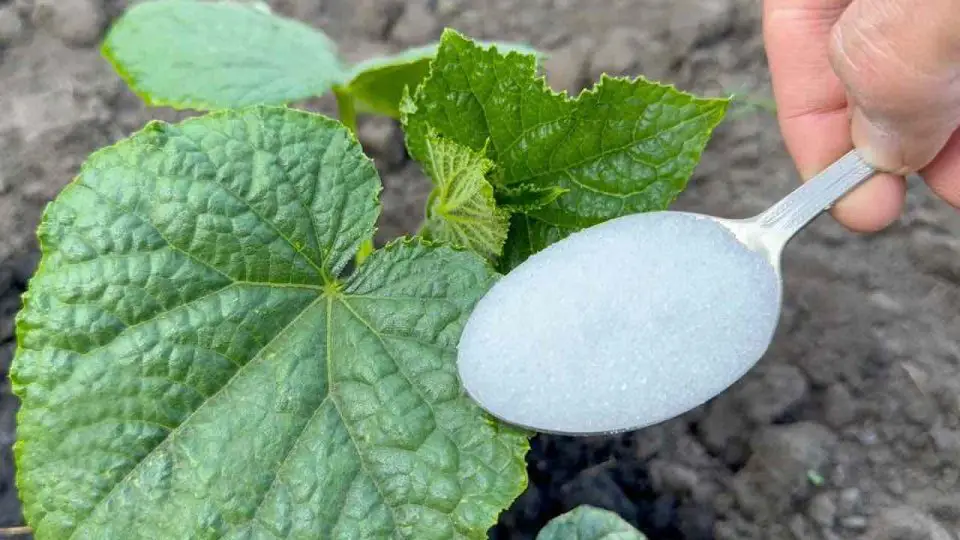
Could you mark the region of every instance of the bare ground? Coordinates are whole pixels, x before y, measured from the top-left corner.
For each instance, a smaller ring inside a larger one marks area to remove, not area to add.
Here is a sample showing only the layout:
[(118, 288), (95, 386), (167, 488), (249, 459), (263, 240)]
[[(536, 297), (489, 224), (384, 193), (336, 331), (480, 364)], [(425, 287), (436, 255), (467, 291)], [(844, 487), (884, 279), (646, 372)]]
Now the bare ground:
[[(537, 437), (529, 457), (531, 486), (490, 533), (492, 538), (530, 538), (545, 521), (581, 502), (614, 509), (656, 539), (902, 539), (959, 540), (960, 517), (960, 216), (915, 182), (902, 220), (880, 235), (856, 236), (844, 230), (823, 216), (794, 241), (785, 257), (786, 299), (780, 331), (769, 353), (743, 381), (710, 403), (676, 420), (622, 436), (591, 438)], [(684, 89), (710, 95), (743, 90), (763, 96), (769, 88), (759, 26), (759, 0), (441, 0), (402, 2), (395, 0), (278, 0), (269, 3), (278, 11), (311, 23), (331, 33), (352, 60), (436, 39), (445, 25), (479, 38), (525, 41), (552, 53), (546, 69), (553, 87), (575, 91), (607, 72), (670, 81)], [(13, 351), (12, 319), (36, 260), (35, 228), (44, 205), (68, 182), (89, 152), (131, 133), (151, 118), (176, 119), (183, 113), (145, 109), (124, 87), (95, 49), (104, 28), (127, 4), (120, 0), (0, 0), (0, 367), (5, 377)], [(736, 218), (756, 213), (790, 190), (797, 181), (771, 116), (760, 111), (733, 115), (717, 132), (690, 187), (676, 206)], [(362, 122), (361, 138), (381, 170), (387, 188), (380, 240), (415, 231), (428, 189), (417, 167), (405, 156), (398, 128), (392, 122), (370, 119)], [(10, 449), (14, 436), (16, 403), (4, 379), (0, 396), (0, 527), (21, 524)], [(329, 112), (327, 99), (308, 105)]]

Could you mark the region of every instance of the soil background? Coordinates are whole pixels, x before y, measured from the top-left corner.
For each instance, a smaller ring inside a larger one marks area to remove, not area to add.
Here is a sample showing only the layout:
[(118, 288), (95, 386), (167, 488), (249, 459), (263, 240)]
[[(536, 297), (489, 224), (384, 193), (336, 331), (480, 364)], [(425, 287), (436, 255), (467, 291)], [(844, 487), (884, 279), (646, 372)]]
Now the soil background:
[[(536, 437), (529, 455), (530, 487), (491, 531), (491, 539), (529, 539), (549, 519), (584, 502), (614, 510), (654, 539), (782, 540), (787, 539), (958, 540), (960, 528), (960, 214), (934, 198), (921, 182), (912, 182), (904, 218), (881, 234), (862, 236), (851, 234), (824, 216), (794, 240), (785, 257), (785, 305), (779, 332), (767, 355), (748, 376), (718, 398), (680, 418), (630, 434), (592, 438)], [(605, 73), (647, 76), (708, 96), (740, 91), (763, 98), (770, 94), (760, 30), (760, 0), (278, 0), (268, 2), (275, 10), (322, 28), (338, 41), (346, 58), (354, 60), (435, 40), (446, 25), (478, 38), (524, 41), (552, 54), (545, 67), (551, 86), (576, 92)], [(89, 152), (130, 134), (151, 118), (175, 120), (186, 114), (142, 107), (100, 56), (96, 47), (108, 23), (129, 4), (121, 0), (0, 0), (0, 371), (0, 526), (21, 525), (10, 447), (14, 439), (16, 402), (5, 376), (14, 351), (13, 318), (37, 259), (34, 230), (45, 204), (70, 180)], [(675, 207), (737, 218), (757, 213), (796, 186), (797, 178), (769, 112), (739, 108), (719, 127), (692, 182)], [(405, 154), (397, 124), (383, 119), (362, 119), (361, 140), (380, 168), (386, 188), (379, 240), (416, 231), (428, 187), (418, 167)], [(331, 100), (319, 99), (304, 106), (333, 113)]]

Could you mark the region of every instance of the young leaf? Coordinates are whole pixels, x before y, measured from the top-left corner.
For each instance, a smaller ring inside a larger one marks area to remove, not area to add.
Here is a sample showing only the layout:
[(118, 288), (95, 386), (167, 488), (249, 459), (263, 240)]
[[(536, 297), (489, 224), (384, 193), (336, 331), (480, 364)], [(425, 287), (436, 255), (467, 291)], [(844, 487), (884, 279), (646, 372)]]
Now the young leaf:
[(436, 53), (437, 44), (413, 48), (392, 56), (372, 58), (355, 65), (351, 70), (346, 90), (357, 99), (361, 111), (382, 114), (396, 118), (400, 117), (399, 106), (405, 87), (415, 88), (428, 73), (430, 62)]
[(11, 375), (21, 401), (16, 449), (19, 487), (26, 517), (39, 540), (73, 538), (119, 539), (152, 538), (482, 538), (497, 516), (525, 487), (526, 434), (495, 424), (475, 406), (458, 384), (454, 350), (467, 314), (496, 277), (478, 255), (408, 240), (372, 252), (352, 276), (340, 275), (363, 241), (373, 233), (381, 186), (373, 165), (341, 123), (289, 108), (259, 108), (210, 114), (175, 125), (153, 123), (133, 137), (94, 154), (47, 210), (39, 232), (43, 256), (18, 319), (18, 350)]
[(497, 202), (500, 207), (510, 211), (528, 213), (548, 206), (570, 190), (557, 186), (540, 186), (529, 184), (521, 184), (516, 186), (502, 187), (496, 195)]
[(345, 75), (332, 41), (319, 31), (296, 21), (272, 14), (261, 6), (231, 2), (200, 2), (185, 0), (159, 0), (134, 5), (114, 25), (106, 37), (102, 49), (104, 55), (135, 93), (148, 104), (203, 110), (240, 107), (258, 104), (282, 104), (324, 94)]
[(492, 187), (486, 179), (486, 175), (494, 164), (482, 155), (467, 148), (439, 137), (435, 133), (429, 132), (426, 141), (427, 160), (424, 164), (425, 171), (435, 186), (428, 199), (426, 221), (421, 232), (424, 238), (444, 242), (469, 249), (493, 261), (500, 255), (507, 236), (510, 214), (497, 207)]
[(540, 532), (537, 536), (537, 540), (645, 540), (645, 536), (613, 512), (586, 505), (581, 505), (573, 510), (550, 521)]
[[(391, 56), (373, 58), (357, 64), (350, 70), (349, 81), (346, 85), (346, 90), (357, 99), (360, 111), (372, 112), (400, 119), (399, 108), (404, 89), (408, 87), (412, 91), (420, 84), (429, 71), (430, 62), (436, 55), (439, 44), (433, 43), (425, 46), (411, 48)], [(500, 50), (524, 52), (532, 54), (538, 54), (535, 50), (525, 45), (508, 43), (495, 43)]]
[[(488, 154), (499, 167), (502, 186), (531, 185), (569, 189), (549, 205), (529, 213), (527, 238), (563, 237), (570, 232), (628, 213), (665, 209), (685, 187), (715, 126), (722, 120), (728, 103), (725, 99), (701, 99), (667, 86), (640, 79), (631, 80), (604, 76), (596, 86), (575, 99), (551, 91), (536, 71), (535, 57), (514, 52), (503, 54), (493, 48), (484, 48), (452, 30), (446, 30), (427, 79), (419, 86), (411, 103), (404, 104), (408, 148), (415, 159), (424, 159), (423, 133), (430, 125), (445, 137), (478, 151), (487, 144)], [(533, 245), (534, 251), (545, 246)]]

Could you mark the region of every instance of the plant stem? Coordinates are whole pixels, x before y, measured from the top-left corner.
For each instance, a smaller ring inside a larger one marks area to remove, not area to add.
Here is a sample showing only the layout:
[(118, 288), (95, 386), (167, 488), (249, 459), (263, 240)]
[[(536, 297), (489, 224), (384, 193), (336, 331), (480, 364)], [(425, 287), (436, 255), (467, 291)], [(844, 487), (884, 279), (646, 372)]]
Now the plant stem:
[[(336, 85), (333, 90), (336, 99), (340, 121), (356, 136), (358, 136), (356, 111), (354, 98), (345, 88)], [(357, 266), (361, 265), (366, 258), (374, 251), (374, 247), (373, 238), (364, 240), (355, 256), (355, 262)]]
[(336, 99), (340, 120), (356, 137), (357, 133), (357, 121), (354, 97), (342, 87), (337, 86), (332, 89)]
[(32, 533), (32, 529), (28, 526), (18, 526), (14, 527), (0, 528), (0, 538), (10, 538), (18, 536), (22, 536), (27, 535)]

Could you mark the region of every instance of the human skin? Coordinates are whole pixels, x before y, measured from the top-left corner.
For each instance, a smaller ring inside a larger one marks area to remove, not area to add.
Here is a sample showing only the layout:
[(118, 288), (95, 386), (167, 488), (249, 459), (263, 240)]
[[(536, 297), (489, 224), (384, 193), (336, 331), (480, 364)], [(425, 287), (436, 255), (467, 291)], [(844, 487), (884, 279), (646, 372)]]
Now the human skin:
[(883, 172), (853, 191), (830, 210), (837, 220), (855, 232), (873, 232), (884, 228), (897, 219), (904, 204), (907, 174), (920, 173), (933, 192), (955, 207), (960, 207), (960, 0), (764, 0), (763, 29), (780, 127), (788, 150), (804, 180), (810, 178), (854, 147), (873, 165)]

